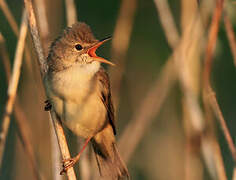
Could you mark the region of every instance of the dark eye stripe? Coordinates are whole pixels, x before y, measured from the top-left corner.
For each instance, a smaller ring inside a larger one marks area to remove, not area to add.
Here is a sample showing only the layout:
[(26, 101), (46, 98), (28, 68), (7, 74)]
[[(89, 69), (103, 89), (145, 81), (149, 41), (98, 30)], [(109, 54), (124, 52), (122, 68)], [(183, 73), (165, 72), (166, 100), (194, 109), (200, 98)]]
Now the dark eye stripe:
[(79, 44), (76, 44), (75, 46), (76, 50), (80, 51), (81, 50), (84, 48)]

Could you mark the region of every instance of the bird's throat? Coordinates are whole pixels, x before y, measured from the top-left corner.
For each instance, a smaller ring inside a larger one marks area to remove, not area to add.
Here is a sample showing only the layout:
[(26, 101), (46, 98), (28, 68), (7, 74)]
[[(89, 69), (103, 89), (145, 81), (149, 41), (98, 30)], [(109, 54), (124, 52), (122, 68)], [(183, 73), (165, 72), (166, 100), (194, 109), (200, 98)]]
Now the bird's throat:
[(96, 73), (99, 69), (100, 67), (100, 63), (95, 61), (94, 62), (86, 64), (80, 65), (82, 64), (76, 64), (65, 70), (57, 73), (60, 73), (58, 74), (61, 78), (59, 79), (67, 79), (67, 80), (72, 82), (73, 83), (79, 83), (81, 81), (89, 81)]

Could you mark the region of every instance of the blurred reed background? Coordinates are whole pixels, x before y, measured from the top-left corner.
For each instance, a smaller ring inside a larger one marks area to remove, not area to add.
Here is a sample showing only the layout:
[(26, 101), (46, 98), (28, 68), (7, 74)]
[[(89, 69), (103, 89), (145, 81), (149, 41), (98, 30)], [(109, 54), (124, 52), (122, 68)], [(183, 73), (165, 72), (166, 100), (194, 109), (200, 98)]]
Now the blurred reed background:
[[(77, 20), (85, 22), (90, 25), (95, 35), (99, 39), (113, 34), (113, 40), (98, 50), (98, 54), (114, 62), (117, 67), (106, 67), (110, 75), (114, 101), (116, 105), (118, 134), (117, 139), (120, 151), (128, 166), (132, 179), (137, 180), (155, 180), (184, 179), (188, 180), (215, 179), (223, 180), (236, 178), (235, 164), (236, 160), (236, 151), (234, 146), (236, 127), (235, 117), (236, 97), (235, 69), (236, 63), (236, 45), (234, 29), (236, 29), (236, 1), (230, 0), (178, 0), (174, 1), (160, 0), (84, 1), (74, 0), (33, 0), (33, 7), (36, 13), (36, 17), (45, 56), (51, 43), (67, 25), (71, 25)], [(29, 28), (27, 32), (23, 0), (0, 0), (0, 57), (1, 61), (0, 72), (0, 112), (1, 116), (0, 147), (0, 179), (67, 179), (66, 175), (60, 176), (61, 164), (61, 157), (54, 131), (47, 112), (44, 111), (45, 96), (36, 55)], [(96, 173), (97, 169), (91, 148), (88, 148), (75, 168), (77, 178), (83, 180), (96, 179)], [(66, 127), (65, 132), (72, 157), (76, 154), (83, 140), (74, 136)]]

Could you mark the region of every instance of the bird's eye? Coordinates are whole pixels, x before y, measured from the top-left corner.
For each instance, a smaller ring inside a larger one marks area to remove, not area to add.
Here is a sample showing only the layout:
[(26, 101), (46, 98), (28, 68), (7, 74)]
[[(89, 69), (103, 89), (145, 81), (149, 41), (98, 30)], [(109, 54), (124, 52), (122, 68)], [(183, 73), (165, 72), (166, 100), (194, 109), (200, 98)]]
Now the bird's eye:
[(80, 51), (81, 50), (84, 48), (79, 44), (76, 44), (75, 46), (76, 50)]

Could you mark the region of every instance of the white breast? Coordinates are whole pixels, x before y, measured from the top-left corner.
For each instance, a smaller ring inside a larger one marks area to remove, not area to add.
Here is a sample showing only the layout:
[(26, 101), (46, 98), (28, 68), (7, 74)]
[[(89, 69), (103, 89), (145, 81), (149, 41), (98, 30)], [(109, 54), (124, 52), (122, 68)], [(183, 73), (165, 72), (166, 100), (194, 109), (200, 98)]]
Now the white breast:
[(87, 64), (83, 66), (81, 65), (76, 65), (63, 71), (56, 73), (52, 79), (52, 87), (53, 91), (63, 98), (68, 100), (75, 101), (80, 101), (91, 89), (91, 85), (93, 84), (92, 79), (95, 73), (99, 70), (100, 66), (99, 62), (94, 61), (93, 63)]
[(47, 91), (51, 101), (54, 109), (61, 118), (70, 129), (76, 134), (80, 136), (87, 137), (99, 131), (103, 127), (106, 120), (106, 109), (101, 100), (99, 95), (97, 94), (98, 90), (94, 90), (99, 87), (93, 78), (95, 73), (99, 70), (100, 66), (100, 62), (94, 62), (90, 64), (85, 66), (75, 66), (66, 70), (57, 73), (51, 78), (47, 82)]

